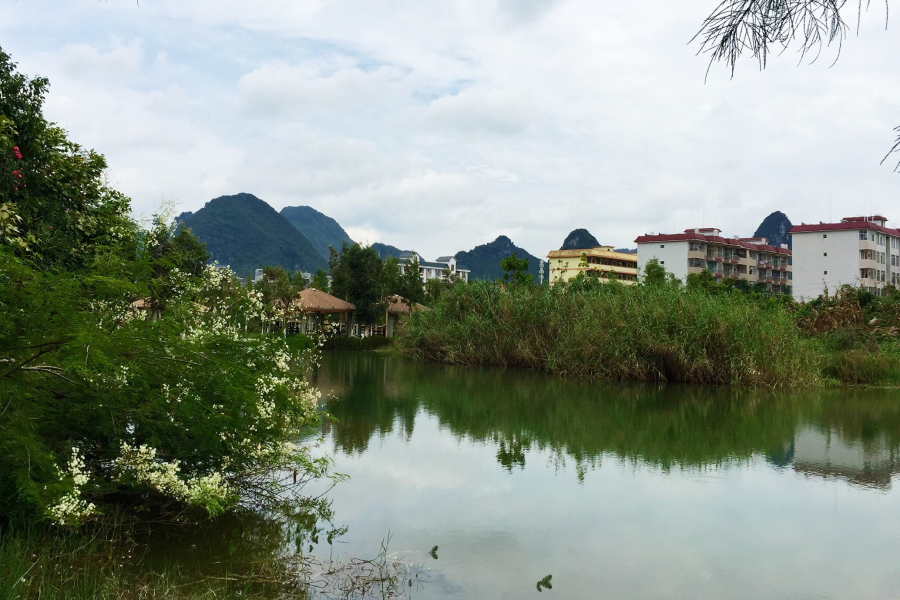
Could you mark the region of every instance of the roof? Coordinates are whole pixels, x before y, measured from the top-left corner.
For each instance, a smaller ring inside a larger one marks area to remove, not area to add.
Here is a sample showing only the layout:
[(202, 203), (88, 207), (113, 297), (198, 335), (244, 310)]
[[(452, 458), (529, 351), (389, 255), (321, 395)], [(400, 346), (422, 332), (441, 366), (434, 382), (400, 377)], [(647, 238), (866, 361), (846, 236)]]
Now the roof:
[(409, 314), (414, 311), (428, 310), (428, 308), (418, 303), (414, 303), (411, 308), (406, 299), (398, 295), (392, 295), (387, 298), (388, 303), (387, 312), (390, 315)]
[(321, 313), (325, 314), (336, 313), (347, 313), (355, 311), (356, 307), (353, 304), (314, 288), (310, 288), (299, 291), (292, 304), (304, 312), (311, 313)]
[(624, 261), (636, 263), (637, 259), (635, 254), (629, 253), (617, 252), (610, 246), (598, 246), (598, 247), (587, 249), (553, 250), (547, 253), (547, 259), (558, 258), (580, 258), (582, 254), (589, 256), (593, 256), (606, 257)]
[(804, 224), (792, 227), (788, 233), (791, 234), (826, 231), (853, 230), (873, 230), (894, 236), (900, 236), (900, 230), (884, 227), (870, 221), (845, 219), (844, 222), (836, 223)]
[(684, 233), (676, 234), (668, 234), (648, 235), (640, 236), (634, 240), (637, 244), (646, 243), (696, 241), (719, 244), (723, 245), (760, 251), (768, 253), (777, 254), (788, 256), (792, 254), (792, 250), (765, 244), (755, 243), (749, 240), (760, 239), (762, 238), (727, 238), (716, 235), (706, 235), (689, 230)]
[(418, 266), (422, 267), (435, 268), (443, 270), (448, 270), (450, 266), (445, 263), (434, 262), (424, 261), (420, 261)]
[(437, 262), (449, 263), (451, 260), (455, 260), (453, 256), (441, 256), (436, 259), (436, 263)]

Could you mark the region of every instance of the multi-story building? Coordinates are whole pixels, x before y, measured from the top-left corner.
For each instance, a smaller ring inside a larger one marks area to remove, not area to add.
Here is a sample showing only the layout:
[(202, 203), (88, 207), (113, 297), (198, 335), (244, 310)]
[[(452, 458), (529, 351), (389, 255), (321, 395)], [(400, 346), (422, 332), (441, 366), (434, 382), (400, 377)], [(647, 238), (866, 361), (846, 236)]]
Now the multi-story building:
[(637, 238), (637, 267), (639, 274), (650, 260), (656, 258), (666, 271), (685, 282), (690, 273), (700, 273), (705, 269), (717, 278), (728, 278), (747, 281), (751, 285), (761, 284), (769, 294), (789, 294), (792, 287), (792, 252), (783, 244), (777, 247), (770, 244), (766, 238), (724, 238), (718, 228), (687, 229), (681, 234), (646, 234)]
[(418, 262), (419, 273), (422, 281), (424, 283), (431, 279), (436, 279), (449, 280), (453, 278), (464, 282), (468, 282), (470, 274), (470, 270), (463, 266), (457, 264), (456, 259), (452, 256), (447, 256), (439, 257), (436, 261), (432, 262), (424, 261), (416, 252), (402, 252), (398, 258), (401, 273), (405, 273), (410, 264), (414, 261)]
[(601, 246), (593, 248), (550, 251), (547, 256), (549, 268), (549, 283), (566, 282), (582, 273), (597, 276), (603, 281), (607, 281), (612, 278), (619, 280), (626, 284), (634, 284), (637, 279), (637, 259), (635, 254), (617, 252), (610, 246)]
[(887, 285), (900, 285), (900, 230), (886, 227), (886, 218), (880, 215), (845, 218), (836, 223), (802, 224), (791, 228), (792, 244), (797, 267), (793, 292), (794, 298), (801, 301), (816, 298), (827, 290), (833, 291), (842, 285), (849, 285), (866, 288), (877, 295)]

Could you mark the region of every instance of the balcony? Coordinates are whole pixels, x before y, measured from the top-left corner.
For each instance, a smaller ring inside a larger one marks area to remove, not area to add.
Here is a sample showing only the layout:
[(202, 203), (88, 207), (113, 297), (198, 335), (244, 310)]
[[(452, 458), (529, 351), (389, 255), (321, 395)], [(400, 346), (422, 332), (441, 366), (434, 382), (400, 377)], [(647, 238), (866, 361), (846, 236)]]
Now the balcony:
[(721, 272), (715, 272), (714, 275), (717, 278), (721, 278), (725, 275)]
[(772, 278), (768, 278), (764, 281), (768, 284), (772, 284), (774, 282)]
[(724, 257), (720, 256), (716, 256), (712, 258), (717, 261), (723, 261), (724, 259)]
[(779, 264), (778, 269), (781, 271), (786, 271), (787, 269), (787, 265), (782, 265), (784, 264), (780, 265)]

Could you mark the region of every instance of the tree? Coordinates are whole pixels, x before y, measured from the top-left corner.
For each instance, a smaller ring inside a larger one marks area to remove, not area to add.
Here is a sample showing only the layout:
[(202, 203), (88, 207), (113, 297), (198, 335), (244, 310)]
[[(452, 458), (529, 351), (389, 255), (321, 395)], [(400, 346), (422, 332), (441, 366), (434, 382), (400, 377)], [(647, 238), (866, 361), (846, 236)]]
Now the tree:
[[(781, 53), (793, 43), (798, 43), (802, 57), (814, 52), (817, 58), (823, 47), (838, 43), (838, 54), (850, 28), (848, 14), (854, 5), (843, 0), (722, 0), (715, 9), (704, 21), (699, 32), (692, 39), (700, 41), (701, 52), (710, 54), (710, 65), (717, 61), (724, 61), (733, 74), (738, 60), (745, 52), (750, 52), (763, 70), (766, 66), (771, 52)], [(900, 151), (900, 135), (883, 160), (882, 164), (895, 152)], [(863, 1), (856, 4), (856, 20), (858, 31), (863, 9)], [(885, 0), (886, 27), (888, 4)], [(900, 172), (900, 162), (894, 170)], [(867, 0), (864, 7), (871, 5)], [(894, 129), (900, 134), (899, 126)]]
[(534, 284), (534, 277), (527, 272), (529, 264), (527, 258), (518, 259), (515, 251), (511, 255), (501, 260), (500, 265), (504, 272), (503, 278), (505, 282), (518, 285)]
[(434, 306), (447, 289), (452, 285), (448, 279), (442, 278), (434, 278), (426, 281), (424, 288), (424, 304), (428, 306)]
[(312, 278), (308, 287), (329, 293), (330, 289), (328, 281), (328, 274), (323, 269), (319, 269)]
[(355, 318), (366, 324), (375, 324), (381, 316), (383, 305), (381, 282), (382, 261), (374, 248), (361, 246), (357, 243), (350, 246), (344, 244), (340, 255), (333, 251), (331, 265), (333, 294), (356, 305)]
[(667, 273), (665, 269), (656, 258), (651, 258), (646, 264), (644, 268), (644, 274), (641, 279), (641, 283), (648, 286), (659, 287), (664, 286), (667, 281)]
[[(313, 459), (304, 447), (284, 444), (318, 424), (317, 393), (306, 384), (302, 370), (308, 356), (277, 336), (257, 336), (246, 331), (248, 321), (270, 319), (256, 291), (238, 285), (232, 272), (206, 265), (205, 249), (186, 229), (176, 232), (170, 218), (158, 214), (147, 232), (130, 217), (130, 200), (105, 184), (103, 157), (68, 140), (63, 130), (45, 121), (41, 108), (48, 82), (19, 75), (7, 54), (0, 55), (0, 166), (0, 296), (0, 522), (0, 529), (12, 521), (42, 519), (74, 526), (116, 507), (162, 518), (192, 507), (214, 515), (235, 506), (240, 496), (251, 502), (291, 511), (276, 474), (297, 470), (303, 477), (327, 474), (327, 463)], [(148, 318), (147, 302), (159, 309), (157, 318)]]
[(388, 256), (385, 260), (382, 267), (382, 295), (385, 297), (397, 294), (402, 295), (401, 277), (401, 273), (398, 259), (393, 256)]
[(417, 303), (421, 303), (424, 299), (424, 285), (421, 278), (418, 258), (415, 254), (411, 259), (406, 259), (401, 276), (399, 280), (399, 294), (407, 300), (410, 304)]
[(293, 298), (295, 294), (294, 286), (291, 283), (289, 274), (283, 268), (267, 266), (263, 270), (263, 277), (261, 281), (255, 284), (255, 289), (262, 293), (262, 299), (264, 303), (272, 305), (279, 301), (283, 303), (289, 303)]

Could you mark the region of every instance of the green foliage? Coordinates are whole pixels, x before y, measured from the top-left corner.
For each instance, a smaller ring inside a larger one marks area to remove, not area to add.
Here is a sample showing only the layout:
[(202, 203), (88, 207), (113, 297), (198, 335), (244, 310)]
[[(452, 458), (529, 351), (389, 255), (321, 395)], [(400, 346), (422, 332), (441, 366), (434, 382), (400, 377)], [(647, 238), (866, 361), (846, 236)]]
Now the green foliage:
[(654, 258), (648, 261), (644, 268), (644, 273), (641, 279), (642, 284), (650, 286), (662, 286), (666, 284), (668, 280), (666, 270), (660, 263), (658, 259)]
[(242, 193), (213, 199), (195, 213), (187, 217), (184, 222), (206, 245), (213, 259), (221, 265), (228, 265), (237, 273), (246, 273), (265, 266), (278, 266), (290, 272), (301, 270), (312, 272), (327, 268), (327, 261), (294, 225), (265, 202), (251, 194)]
[(381, 283), (383, 296), (398, 294), (402, 296), (403, 286), (400, 267), (398, 259), (393, 256), (388, 256), (384, 261), (381, 272)]
[(423, 304), (427, 306), (432, 306), (436, 304), (444, 293), (453, 284), (449, 281), (445, 281), (442, 279), (434, 278), (436, 279), (430, 279), (425, 283)]
[(263, 268), (263, 276), (262, 280), (254, 284), (254, 288), (262, 294), (262, 301), (269, 306), (277, 303), (288, 304), (299, 290), (292, 284), (290, 276), (285, 270), (280, 267), (272, 267), (268, 266)]
[(373, 248), (356, 244), (349, 246), (345, 244), (339, 254), (332, 250), (330, 263), (332, 275), (332, 291), (334, 295), (354, 304), (357, 308), (353, 318), (365, 324), (374, 324), (381, 318), (384, 308), (381, 281), (382, 261)]
[(315, 272), (310, 282), (309, 287), (328, 293), (330, 292), (330, 288), (328, 280), (328, 275), (326, 271), (322, 269), (320, 269)]
[(422, 303), (424, 300), (424, 288), (419, 269), (419, 262), (416, 255), (412, 259), (407, 261), (399, 280), (399, 287), (397, 293), (411, 303)]
[(518, 259), (516, 253), (516, 251), (499, 262), (504, 272), (503, 279), (504, 281), (514, 285), (528, 285), (534, 283), (534, 276), (527, 272), (529, 263), (527, 258)]
[(21, 150), (24, 176), (0, 181), (0, 198), (17, 230), (0, 241), (0, 470), (0, 524), (39, 518), (76, 526), (119, 504), (162, 517), (192, 508), (212, 515), (234, 507), (240, 496), (261, 506), (289, 510), (287, 489), (273, 474), (289, 468), (309, 477), (327, 474), (327, 461), (312, 460), (306, 448), (288, 445), (318, 423), (317, 393), (306, 385), (302, 372), (310, 351), (293, 347), (280, 337), (260, 336), (254, 331), (274, 318), (258, 292), (238, 285), (231, 272), (206, 265), (206, 249), (187, 228), (176, 232), (170, 218), (159, 215), (145, 232), (129, 217), (129, 200), (103, 183), (104, 158), (67, 140), (62, 130), (47, 123), (40, 112), (47, 80), (29, 80), (16, 73), (6, 54), (0, 53), (0, 109), (9, 123), (3, 141)]
[(777, 305), (765, 304), (739, 294), (711, 294), (665, 286), (623, 286), (586, 279), (569, 285), (539, 286), (501, 286), (479, 282), (451, 288), (431, 311), (414, 313), (399, 339), (400, 348), (410, 356), (452, 363), (525, 367), (557, 373), (617, 379), (778, 386), (809, 385), (818, 382), (817, 356), (805, 343), (790, 314)]

